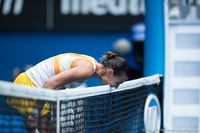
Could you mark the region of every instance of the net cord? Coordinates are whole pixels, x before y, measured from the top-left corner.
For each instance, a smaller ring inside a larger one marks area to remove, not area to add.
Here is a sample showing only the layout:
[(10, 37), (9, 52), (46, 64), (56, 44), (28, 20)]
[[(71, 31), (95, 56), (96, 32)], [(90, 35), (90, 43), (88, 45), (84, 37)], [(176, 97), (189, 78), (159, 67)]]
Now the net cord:
[[(0, 80), (0, 93), (1, 95), (18, 97), (25, 98), (30, 98), (43, 100), (56, 101), (57, 101), (59, 97), (59, 100), (69, 100), (78, 98), (82, 98), (100, 95), (103, 94), (105, 94), (117, 92), (129, 89), (140, 87), (145, 85), (158, 84), (160, 83), (160, 76), (162, 75), (157, 74), (155, 75), (138, 79), (134, 80), (127, 81), (120, 85), (119, 88), (115, 89), (114, 87), (110, 87), (109, 85), (99, 86), (93, 87), (79, 88), (75, 89), (57, 90), (53, 90), (41, 88), (38, 88), (27, 86), (16, 84), (14, 84), (10, 82)], [(83, 89), (85, 91), (80, 91)]]

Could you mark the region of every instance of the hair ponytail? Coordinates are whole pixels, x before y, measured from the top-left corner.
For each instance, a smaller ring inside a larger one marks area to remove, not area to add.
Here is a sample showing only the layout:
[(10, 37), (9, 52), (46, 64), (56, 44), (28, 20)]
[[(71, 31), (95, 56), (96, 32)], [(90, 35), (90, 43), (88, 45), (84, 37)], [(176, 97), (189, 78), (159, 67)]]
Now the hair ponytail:
[(110, 59), (115, 58), (117, 55), (115, 53), (111, 52), (107, 52), (105, 56), (105, 58)]

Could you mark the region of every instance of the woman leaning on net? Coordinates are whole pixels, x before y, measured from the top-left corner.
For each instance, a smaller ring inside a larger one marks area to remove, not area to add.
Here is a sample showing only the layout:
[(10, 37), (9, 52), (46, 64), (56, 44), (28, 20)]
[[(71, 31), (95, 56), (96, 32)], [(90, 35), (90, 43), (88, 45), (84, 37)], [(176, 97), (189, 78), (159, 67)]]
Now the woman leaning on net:
[[(61, 54), (47, 59), (39, 63), (28, 70), (22, 73), (15, 79), (14, 83), (31, 86), (39, 88), (44, 88), (48, 89), (57, 90), (64, 88), (75, 88), (83, 84), (87, 80), (92, 77), (99, 79), (103, 85), (109, 85), (112, 87), (118, 88), (119, 85), (128, 79), (129, 74), (129, 70), (127, 62), (123, 58), (119, 57), (113, 52), (107, 52), (105, 56), (104, 55), (102, 59), (100, 64), (92, 57), (87, 55), (71, 53)], [(46, 129), (42, 129), (42, 127), (50, 127), (51, 125), (45, 122), (50, 120), (46, 117), (49, 112), (50, 104), (47, 102), (37, 102), (37, 100), (32, 100), (16, 98), (11, 98), (11, 97), (7, 99), (7, 103), (12, 107), (17, 109), (20, 114), (22, 114), (27, 132), (34, 132), (37, 127), (41, 127), (38, 130), (41, 132), (52, 132)], [(33, 105), (33, 107), (26, 107), (23, 103), (29, 103), (29, 105)], [(43, 107), (43, 109), (39, 109), (39, 107)], [(20, 106), (14, 106), (16, 105), (22, 105)], [(40, 121), (38, 124), (38, 119)]]

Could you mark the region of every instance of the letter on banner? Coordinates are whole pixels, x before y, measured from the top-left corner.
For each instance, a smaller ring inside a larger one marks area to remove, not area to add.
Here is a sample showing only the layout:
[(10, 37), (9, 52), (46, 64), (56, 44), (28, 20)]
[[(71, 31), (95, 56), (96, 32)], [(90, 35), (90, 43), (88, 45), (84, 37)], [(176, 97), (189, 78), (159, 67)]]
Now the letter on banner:
[(98, 16), (105, 15), (107, 12), (105, 8), (106, 1), (105, 3), (105, 1), (107, 0), (91, 0), (91, 8), (92, 10), (91, 11), (93, 14)]
[(61, 14), (65, 15), (68, 14), (69, 14), (70, 10), (70, 5), (69, 7), (70, 3), (69, 5), (69, 0), (61, 0), (60, 5), (61, 10), (60, 8), (61, 12)]
[(91, 7), (90, 9), (91, 5), (90, 4), (90, 0), (83, 0), (82, 3), (82, 14), (84, 15), (88, 15), (90, 13)]
[[(13, 0), (4, 0), (3, 2), (2, 11), (2, 15), (8, 15), (12, 10), (12, 4)], [(14, 0), (13, 10), (13, 14), (15, 15), (19, 15), (22, 11), (23, 7), (23, 4), (24, 0)], [(0, 1), (0, 5), (2, 3), (1, 0)]]
[[(108, 9), (111, 14), (116, 16), (119, 15), (126, 15), (127, 13), (127, 0), (111, 0), (107, 0)], [(116, 2), (118, 1), (118, 3)]]
[(79, 12), (80, 7), (79, 9), (80, 5), (80, 1), (78, 0), (72, 0), (72, 14), (75, 15), (79, 14), (80, 10)]
[[(129, 2), (129, 11), (131, 15), (140, 15), (138, 14), (142, 13), (140, 9), (141, 8), (140, 4), (141, 5), (145, 3), (141, 1), (145, 1), (144, 0), (140, 0), (140, 2), (137, 0), (129, 0), (130, 4)], [(145, 5), (143, 5), (143, 6), (144, 6)]]
[(15, 0), (15, 3), (13, 9), (13, 13), (14, 15), (18, 15), (22, 12), (23, 6), (23, 4), (24, 0)]

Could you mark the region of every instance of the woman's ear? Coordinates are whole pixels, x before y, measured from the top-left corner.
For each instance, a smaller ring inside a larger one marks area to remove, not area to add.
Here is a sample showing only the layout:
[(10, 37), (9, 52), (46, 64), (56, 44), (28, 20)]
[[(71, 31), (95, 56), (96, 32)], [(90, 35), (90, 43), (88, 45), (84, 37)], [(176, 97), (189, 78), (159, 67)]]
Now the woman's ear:
[(113, 74), (114, 72), (114, 70), (112, 69), (108, 69), (107, 73), (108, 71), (108, 74)]

